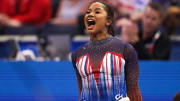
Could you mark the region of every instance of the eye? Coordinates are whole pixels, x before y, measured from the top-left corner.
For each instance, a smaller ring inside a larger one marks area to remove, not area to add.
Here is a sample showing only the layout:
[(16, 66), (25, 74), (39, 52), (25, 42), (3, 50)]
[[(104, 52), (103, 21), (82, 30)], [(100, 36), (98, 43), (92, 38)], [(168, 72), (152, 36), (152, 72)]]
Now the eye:
[(145, 18), (148, 19), (152, 19), (152, 17), (148, 15), (145, 15)]
[(94, 12), (97, 14), (102, 13), (99, 11)]
[(157, 20), (157, 18), (152, 18), (153, 21)]
[(87, 9), (86, 14), (89, 14), (90, 12), (90, 10), (88, 10)]

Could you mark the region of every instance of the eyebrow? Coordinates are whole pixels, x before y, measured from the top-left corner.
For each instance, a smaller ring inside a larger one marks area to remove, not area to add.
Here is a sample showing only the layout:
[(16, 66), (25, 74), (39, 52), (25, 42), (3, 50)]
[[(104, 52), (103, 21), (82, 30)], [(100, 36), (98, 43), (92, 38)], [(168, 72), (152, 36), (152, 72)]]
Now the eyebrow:
[[(102, 8), (95, 8), (95, 11), (100, 10), (102, 10)], [(87, 9), (90, 11), (92, 11), (92, 9)]]
[(102, 8), (95, 8), (95, 10), (102, 10)]

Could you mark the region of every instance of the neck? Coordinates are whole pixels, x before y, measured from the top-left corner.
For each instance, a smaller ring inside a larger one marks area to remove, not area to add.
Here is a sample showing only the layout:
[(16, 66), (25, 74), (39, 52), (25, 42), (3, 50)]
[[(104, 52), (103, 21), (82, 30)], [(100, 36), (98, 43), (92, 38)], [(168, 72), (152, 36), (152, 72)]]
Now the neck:
[(91, 41), (96, 40), (103, 40), (109, 37), (110, 35), (107, 33), (99, 33), (97, 34), (91, 34), (90, 36), (90, 40), (93, 40)]

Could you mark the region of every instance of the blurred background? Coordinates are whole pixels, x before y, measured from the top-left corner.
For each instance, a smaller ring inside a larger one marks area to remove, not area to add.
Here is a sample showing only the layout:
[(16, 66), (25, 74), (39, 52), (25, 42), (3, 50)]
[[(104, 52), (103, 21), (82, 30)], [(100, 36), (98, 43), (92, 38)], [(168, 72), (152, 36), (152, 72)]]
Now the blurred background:
[(111, 5), (114, 10), (115, 14), (114, 28), (116, 37), (133, 45), (138, 55), (140, 66), (140, 82), (139, 80), (140, 87), (144, 101), (172, 101), (175, 96), (180, 90), (180, 0), (0, 0), (0, 101), (67, 101), (71, 100), (76, 101), (78, 100), (78, 90), (74, 70), (71, 64), (71, 53), (84, 44), (89, 41), (89, 36), (85, 29), (84, 22), (84, 15), (89, 4), (94, 1), (104, 1)]

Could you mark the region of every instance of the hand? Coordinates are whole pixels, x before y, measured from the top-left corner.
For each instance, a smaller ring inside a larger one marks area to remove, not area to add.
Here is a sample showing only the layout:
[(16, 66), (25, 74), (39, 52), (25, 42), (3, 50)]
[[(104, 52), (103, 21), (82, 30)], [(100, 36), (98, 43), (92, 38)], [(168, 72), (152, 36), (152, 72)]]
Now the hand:
[(21, 25), (21, 23), (19, 21), (11, 19), (10, 18), (6, 25), (8, 26), (15, 27), (20, 27)]
[(57, 25), (62, 25), (63, 24), (63, 20), (59, 18), (55, 18), (51, 20), (51, 23)]
[(2, 25), (6, 25), (7, 21), (8, 23), (9, 17), (3, 14), (0, 14), (0, 24)]
[(143, 16), (143, 13), (141, 12), (134, 12), (136, 13), (132, 13), (130, 16), (130, 18), (131, 20), (136, 22), (141, 20)]
[(56, 23), (60, 20), (56, 18), (52, 19), (50, 22), (53, 24), (58, 24)]
[(21, 23), (19, 21), (15, 20), (14, 20), (3, 14), (0, 14), (0, 24), (3, 25), (14, 27), (20, 27), (21, 25)]
[(118, 101), (130, 101), (129, 97), (125, 97), (120, 100)]
[(116, 26), (121, 27), (121, 39), (125, 42), (131, 43), (135, 43), (139, 41), (138, 32), (137, 24), (128, 19), (124, 18), (120, 20), (119, 20), (116, 25)]
[(123, 97), (122, 95), (118, 94), (115, 96), (115, 101), (130, 101), (129, 97)]

